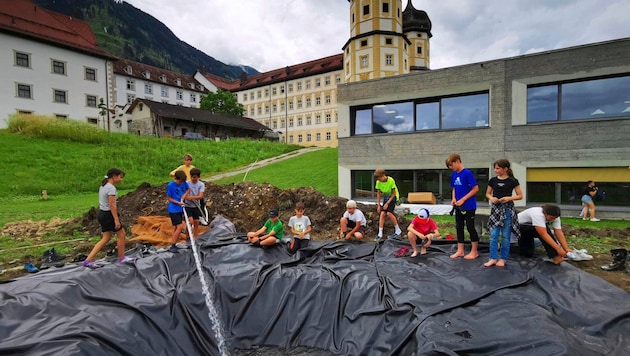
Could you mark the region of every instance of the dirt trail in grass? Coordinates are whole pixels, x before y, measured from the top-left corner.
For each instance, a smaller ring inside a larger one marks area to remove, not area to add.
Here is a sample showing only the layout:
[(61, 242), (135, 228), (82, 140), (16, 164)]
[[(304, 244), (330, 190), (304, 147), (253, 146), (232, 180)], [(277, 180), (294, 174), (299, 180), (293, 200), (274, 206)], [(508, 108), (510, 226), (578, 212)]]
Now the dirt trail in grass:
[(259, 161), (254, 162), (246, 167), (232, 171), (219, 174), (204, 178), (203, 180), (207, 182), (211, 182), (243, 173), (245, 173), (253, 169), (263, 167), (269, 164), (279, 162), (287, 159), (292, 158), (305, 153), (312, 152), (317, 150), (324, 149), (321, 147), (306, 147), (298, 150), (274, 157)]

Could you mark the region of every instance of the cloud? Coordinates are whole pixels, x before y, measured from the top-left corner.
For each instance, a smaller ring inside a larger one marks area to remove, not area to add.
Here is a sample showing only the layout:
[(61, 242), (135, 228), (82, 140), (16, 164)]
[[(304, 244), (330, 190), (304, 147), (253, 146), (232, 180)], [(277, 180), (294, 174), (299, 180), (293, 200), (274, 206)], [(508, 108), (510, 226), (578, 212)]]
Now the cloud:
[[(182, 40), (224, 63), (249, 65), (260, 71), (267, 71), (332, 55), (342, 53), (342, 47), (350, 37), (349, 2), (340, 0), (194, 0), (183, 3), (169, 0), (126, 0), (130, 4), (150, 14), (165, 24)], [(626, 0), (541, 0), (519, 1), (491, 0), (456, 0), (424, 1), (414, 0), (414, 6), (427, 12), (432, 22), (431, 65), (434, 69), (525, 54), (626, 37), (630, 37), (630, 22), (625, 18), (630, 12), (630, 2)], [(403, 0), (403, 10), (408, 1)]]

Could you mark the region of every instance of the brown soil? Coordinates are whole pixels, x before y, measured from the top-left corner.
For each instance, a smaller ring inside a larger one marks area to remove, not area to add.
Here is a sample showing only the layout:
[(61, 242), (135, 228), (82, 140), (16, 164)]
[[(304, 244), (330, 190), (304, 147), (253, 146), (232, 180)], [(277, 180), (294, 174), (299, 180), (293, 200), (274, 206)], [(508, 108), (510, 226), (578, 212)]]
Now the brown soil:
[[(274, 207), (279, 210), (281, 220), (286, 223), (293, 214), (295, 202), (302, 201), (306, 207), (306, 214), (311, 220), (314, 231), (311, 235), (313, 240), (322, 240), (333, 239), (339, 235), (339, 220), (345, 210), (346, 198), (326, 196), (311, 188), (302, 188), (282, 190), (271, 185), (243, 182), (238, 184), (222, 185), (206, 183), (206, 202), (210, 218), (220, 214), (232, 221), (240, 233), (259, 229), (267, 218), (267, 212)], [(155, 186), (146, 183), (119, 199), (118, 206), (122, 223), (129, 233), (133, 227), (138, 228), (138, 218), (145, 216), (168, 216), (166, 209), (165, 185)], [(7, 224), (0, 232), (0, 234), (14, 236), (21, 239), (28, 238), (39, 239), (44, 233), (52, 231), (72, 235), (73, 230), (78, 229), (91, 236), (100, 236), (100, 227), (96, 219), (97, 209), (93, 208), (80, 218), (63, 221), (53, 220), (49, 222), (20, 222)], [(611, 272), (602, 270), (599, 266), (609, 264), (611, 260), (610, 254), (598, 254), (590, 261), (570, 262), (579, 268), (600, 277), (630, 293), (630, 274), (621, 271)], [(619, 239), (619, 246), (626, 246), (630, 236), (630, 229), (605, 229), (575, 228), (565, 225), (564, 229), (566, 236), (603, 237), (615, 237)], [(377, 234), (378, 218), (374, 206), (367, 206), (359, 203), (357, 207), (363, 211), (367, 218), (366, 238), (371, 241)], [(88, 254), (94, 243), (74, 242), (74, 255), (81, 253)], [(29, 255), (13, 262), (18, 267), (27, 261), (37, 264), (42, 260)], [(13, 272), (3, 275), (3, 279), (13, 275), (23, 273), (23, 269), (15, 267)], [(403, 217), (398, 217), (399, 223), (404, 228), (410, 223)], [(386, 223), (386, 234), (392, 233), (391, 223)], [(135, 246), (135, 242), (128, 242), (129, 247)], [(164, 225), (164, 230), (171, 227)]]

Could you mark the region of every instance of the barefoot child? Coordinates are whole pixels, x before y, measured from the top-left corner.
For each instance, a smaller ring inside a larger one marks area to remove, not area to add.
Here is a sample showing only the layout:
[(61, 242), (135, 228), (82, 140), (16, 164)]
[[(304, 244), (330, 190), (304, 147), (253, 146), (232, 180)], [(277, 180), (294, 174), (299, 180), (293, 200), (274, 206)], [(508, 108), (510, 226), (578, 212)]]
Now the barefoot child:
[[(454, 258), (463, 257), (466, 259), (474, 259), (478, 257), (478, 247), (479, 237), (474, 225), (476, 209), (476, 201), (475, 194), (480, 190), (472, 172), (464, 167), (461, 161), (461, 156), (456, 153), (451, 153), (445, 161), (447, 167), (453, 171), (451, 176), (452, 198), (451, 204), (455, 207), (457, 242), (457, 251), (449, 257)], [(469, 233), (472, 247), (470, 253), (465, 255), (464, 242), (464, 227), (465, 225)]]
[(345, 238), (346, 240), (350, 240), (354, 237), (356, 240), (360, 240), (364, 237), (365, 231), (365, 227), (367, 222), (365, 217), (361, 210), (357, 208), (357, 203), (353, 200), (348, 200), (346, 204), (346, 210), (340, 220), (340, 238)]
[(263, 227), (256, 231), (247, 233), (248, 240), (251, 245), (260, 246), (267, 246), (274, 245), (282, 239), (284, 234), (284, 227), (282, 222), (279, 218), (279, 213), (277, 209), (272, 209), (269, 213), (269, 217), (266, 221)]
[(418, 240), (420, 240), (421, 248), (420, 255), (426, 254), (426, 250), (431, 244), (433, 238), (440, 236), (437, 226), (433, 219), (428, 218), (430, 215), (428, 209), (424, 208), (423, 207), (408, 227), (408, 238), (413, 250), (411, 257), (416, 257), (418, 254), (417, 246)]
[(117, 237), (117, 242), (118, 262), (133, 262), (135, 259), (124, 256), (126, 232), (121, 225), (119, 215), (117, 208), (117, 190), (114, 186), (121, 182), (125, 174), (123, 171), (117, 168), (110, 168), (105, 176), (99, 189), (99, 204), (98, 221), (101, 226), (102, 234), (101, 240), (96, 244), (82, 264), (86, 267), (94, 269), (101, 267), (93, 262), (96, 255), (110, 240), (114, 232)]
[(310, 233), (312, 230), (311, 222), (308, 216), (304, 215), (305, 209), (304, 203), (298, 202), (295, 207), (295, 215), (289, 219), (289, 225), (292, 236), (292, 239), (289, 248), (290, 253), (295, 253), (300, 249), (308, 247), (310, 239)]
[[(522, 192), (518, 180), (514, 178), (512, 171), (510, 168), (510, 162), (506, 159), (498, 159), (494, 164), (494, 171), (497, 176), (490, 179), (487, 187), (486, 196), (492, 205), (487, 227), (490, 232), (490, 260), (484, 264), (485, 268), (495, 265), (498, 267), (504, 267), (509, 255), (511, 237), (511, 233), (513, 230), (517, 241), (520, 235), (520, 231), (518, 223), (518, 218), (513, 201), (522, 199)], [(502, 236), (500, 255), (501, 258), (497, 260), (498, 254), (499, 236), (500, 231)], [(513, 190), (517, 195), (512, 195)]]

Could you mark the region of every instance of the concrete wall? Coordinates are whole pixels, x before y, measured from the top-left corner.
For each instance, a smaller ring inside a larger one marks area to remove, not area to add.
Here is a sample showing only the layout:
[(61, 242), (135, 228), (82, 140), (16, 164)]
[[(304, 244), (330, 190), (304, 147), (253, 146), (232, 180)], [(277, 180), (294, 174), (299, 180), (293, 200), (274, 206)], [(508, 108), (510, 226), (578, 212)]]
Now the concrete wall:
[[(361, 82), (338, 85), (339, 128), (339, 195), (350, 198), (350, 170), (370, 170), (380, 166), (390, 170), (415, 169), (443, 169), (446, 156), (452, 152), (460, 152), (465, 166), (471, 168), (489, 168), (494, 160), (505, 157), (512, 162), (522, 187), (526, 188), (527, 168), (556, 167), (617, 167), (630, 165), (630, 117), (599, 120), (526, 124), (526, 109), (527, 85), (626, 73), (630, 73), (630, 38), (504, 59)], [(350, 108), (357, 106), (477, 92), (489, 91), (490, 126), (440, 131), (350, 136)]]

